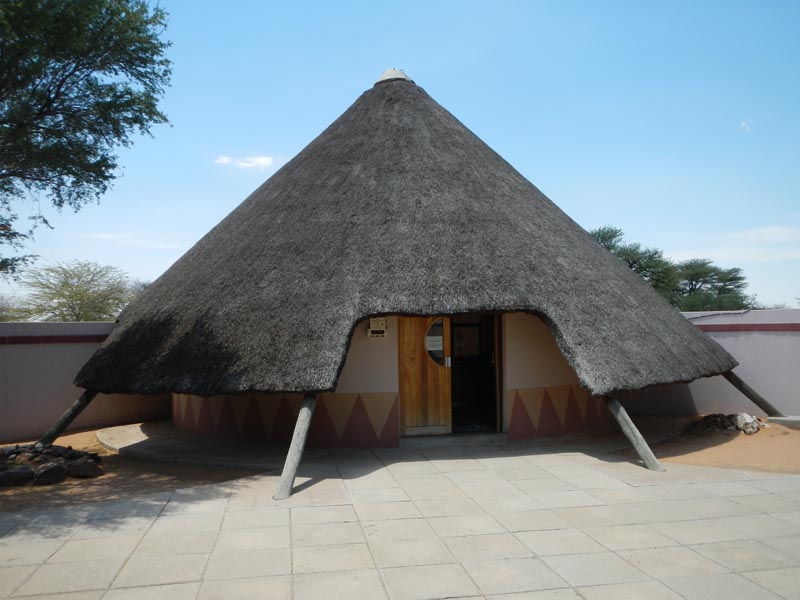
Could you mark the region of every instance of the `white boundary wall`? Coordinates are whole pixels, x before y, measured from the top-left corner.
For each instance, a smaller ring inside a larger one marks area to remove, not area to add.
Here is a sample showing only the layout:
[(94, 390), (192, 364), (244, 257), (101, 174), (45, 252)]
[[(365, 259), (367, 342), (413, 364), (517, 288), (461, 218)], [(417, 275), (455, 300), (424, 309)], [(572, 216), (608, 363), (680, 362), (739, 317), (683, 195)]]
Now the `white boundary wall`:
[[(114, 322), (96, 323), (0, 323), (0, 443), (34, 439), (43, 433), (79, 396), (83, 389), (71, 385), (75, 375), (113, 328)], [(89, 406), (76, 420), (70, 429), (106, 426), (147, 420), (168, 418), (170, 413), (169, 395), (157, 396), (101, 395), (97, 396)]]
[[(718, 313), (683, 313), (695, 324), (731, 353), (740, 363), (735, 372), (785, 415), (800, 415), (800, 309), (759, 310)], [(657, 415), (680, 415), (745, 412), (761, 416), (765, 414), (721, 376), (698, 379), (690, 384), (675, 384), (638, 392), (621, 398), (631, 413)]]

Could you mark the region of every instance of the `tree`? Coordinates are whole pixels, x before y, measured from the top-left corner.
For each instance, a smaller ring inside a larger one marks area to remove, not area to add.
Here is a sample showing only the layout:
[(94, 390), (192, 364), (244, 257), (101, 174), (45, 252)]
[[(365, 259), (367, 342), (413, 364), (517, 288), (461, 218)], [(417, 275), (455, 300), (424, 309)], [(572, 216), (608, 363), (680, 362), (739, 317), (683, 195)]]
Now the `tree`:
[[(88, 202), (98, 200), (117, 175), (117, 148), (131, 146), (135, 134), (149, 134), (152, 126), (168, 121), (157, 105), (170, 81), (171, 64), (165, 55), (169, 43), (159, 39), (166, 26), (166, 13), (158, 7), (151, 8), (145, 0), (3, 0), (0, 4), (0, 246), (19, 248), (38, 223), (47, 223), (40, 211), (29, 228), (15, 229), (18, 202), (38, 202), (42, 197), (58, 209), (68, 206), (76, 211)], [(11, 276), (31, 260), (32, 256), (0, 256), (0, 274)]]
[(0, 322), (6, 322), (19, 320), (21, 316), (19, 313), (19, 308), (12, 298), (4, 295), (0, 295)]
[(126, 306), (133, 296), (128, 276), (117, 268), (84, 261), (76, 261), (68, 263), (34, 269), (30, 271), (23, 277), (22, 282), (29, 292), (21, 304), (21, 313), (30, 320), (61, 321), (101, 321), (114, 320), (122, 309)]
[(676, 264), (664, 256), (660, 249), (645, 247), (638, 243), (628, 243), (624, 241), (624, 233), (621, 229), (611, 226), (604, 226), (591, 231), (591, 235), (603, 246), (649, 283), (674, 306), (683, 311), (716, 310), (737, 310), (757, 307), (755, 297), (746, 295), (747, 281), (740, 268), (721, 268), (708, 259), (692, 259)]
[(611, 226), (603, 226), (589, 233), (603, 246), (613, 254), (626, 263), (629, 268), (638, 274), (670, 302), (674, 303), (675, 290), (678, 284), (678, 271), (675, 265), (668, 259), (664, 257), (662, 250), (642, 246), (638, 243), (624, 243), (624, 233), (621, 229)]

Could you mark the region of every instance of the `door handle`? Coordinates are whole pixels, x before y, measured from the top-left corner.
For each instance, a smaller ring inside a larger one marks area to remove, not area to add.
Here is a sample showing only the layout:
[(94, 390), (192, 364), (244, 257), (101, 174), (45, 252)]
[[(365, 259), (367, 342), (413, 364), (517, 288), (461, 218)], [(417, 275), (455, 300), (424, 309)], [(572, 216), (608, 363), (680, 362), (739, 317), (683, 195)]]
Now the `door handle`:
[(451, 357), (449, 356), (448, 355), (445, 359), (445, 367), (447, 368), (451, 368)]

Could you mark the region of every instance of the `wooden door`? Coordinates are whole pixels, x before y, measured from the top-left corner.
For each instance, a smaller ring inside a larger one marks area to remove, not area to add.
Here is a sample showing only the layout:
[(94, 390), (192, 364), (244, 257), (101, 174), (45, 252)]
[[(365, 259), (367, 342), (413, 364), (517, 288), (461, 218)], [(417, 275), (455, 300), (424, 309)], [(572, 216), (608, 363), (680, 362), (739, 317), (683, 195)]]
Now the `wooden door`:
[(435, 316), (431, 317), (399, 317), (398, 321), (401, 428), (403, 435), (447, 434), (452, 431), (451, 379), (450, 318)]

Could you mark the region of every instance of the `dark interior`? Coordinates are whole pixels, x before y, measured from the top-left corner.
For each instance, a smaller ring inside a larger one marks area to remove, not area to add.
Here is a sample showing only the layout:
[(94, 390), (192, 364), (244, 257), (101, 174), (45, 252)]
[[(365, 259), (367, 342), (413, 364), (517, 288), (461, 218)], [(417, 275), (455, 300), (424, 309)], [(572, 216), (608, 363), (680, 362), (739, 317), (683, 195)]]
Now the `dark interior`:
[(452, 373), (452, 424), (454, 433), (465, 432), (495, 432), (497, 428), (496, 409), (497, 405), (496, 390), (495, 323), (494, 314), (471, 313), (452, 317), (451, 323)]

